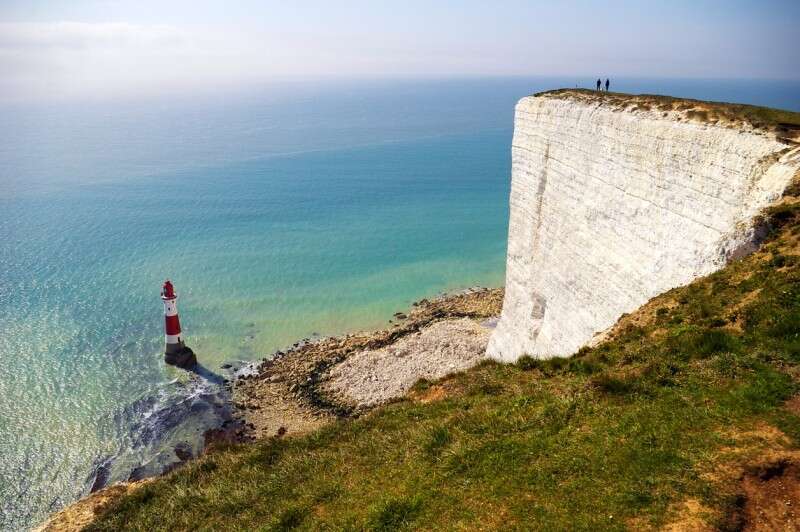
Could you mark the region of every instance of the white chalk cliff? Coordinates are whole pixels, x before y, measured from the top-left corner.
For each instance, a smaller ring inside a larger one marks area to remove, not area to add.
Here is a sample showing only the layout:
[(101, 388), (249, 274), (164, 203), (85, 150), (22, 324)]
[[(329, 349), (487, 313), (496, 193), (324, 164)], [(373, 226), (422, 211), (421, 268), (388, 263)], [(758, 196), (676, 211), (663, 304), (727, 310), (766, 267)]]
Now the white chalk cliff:
[(691, 106), (654, 107), (568, 91), (526, 97), (517, 104), (512, 151), (512, 177), (505, 299), (500, 320), (489, 342), (488, 356), (510, 362), (524, 355), (540, 358), (571, 355), (595, 335), (613, 325), (623, 313), (630, 312), (658, 294), (719, 269), (732, 258), (751, 249), (754, 238), (753, 219), (765, 206), (779, 198), (800, 167), (800, 150), (797, 143), (748, 124), (709, 120), (705, 113), (688, 110)]

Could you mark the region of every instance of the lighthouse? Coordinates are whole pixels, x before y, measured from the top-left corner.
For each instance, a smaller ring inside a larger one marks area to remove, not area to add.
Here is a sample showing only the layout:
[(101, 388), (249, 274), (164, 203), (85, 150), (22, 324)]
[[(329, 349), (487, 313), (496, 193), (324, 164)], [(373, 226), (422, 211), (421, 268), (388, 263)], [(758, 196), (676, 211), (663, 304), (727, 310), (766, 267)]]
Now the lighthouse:
[(161, 291), (161, 298), (164, 304), (165, 316), (165, 363), (186, 369), (190, 369), (195, 366), (197, 362), (194, 354), (191, 349), (184, 345), (177, 309), (177, 295), (170, 280), (166, 280)]

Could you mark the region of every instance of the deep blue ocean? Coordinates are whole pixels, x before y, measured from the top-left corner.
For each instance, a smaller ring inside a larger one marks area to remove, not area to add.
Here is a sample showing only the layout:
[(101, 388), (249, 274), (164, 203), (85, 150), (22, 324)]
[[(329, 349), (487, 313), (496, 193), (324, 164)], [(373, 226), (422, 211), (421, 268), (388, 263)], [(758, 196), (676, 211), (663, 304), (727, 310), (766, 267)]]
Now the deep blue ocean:
[[(476, 285), (499, 286), (503, 283), (514, 103), (521, 97), (543, 89), (592, 85), (589, 79), (558, 78), (290, 84), (247, 90), (108, 101), (0, 105), (0, 529), (26, 528), (89, 491), (100, 469), (108, 482), (154, 472), (175, 459), (171, 446), (182, 440), (198, 446), (203, 428), (218, 422), (220, 364), (260, 359), (300, 339), (380, 327), (414, 300)], [(612, 90), (654, 93), (800, 109), (800, 82), (702, 80), (612, 80)], [(158, 292), (166, 277), (175, 283), (184, 335), (205, 369), (205, 376), (190, 375), (163, 365), (163, 307)]]

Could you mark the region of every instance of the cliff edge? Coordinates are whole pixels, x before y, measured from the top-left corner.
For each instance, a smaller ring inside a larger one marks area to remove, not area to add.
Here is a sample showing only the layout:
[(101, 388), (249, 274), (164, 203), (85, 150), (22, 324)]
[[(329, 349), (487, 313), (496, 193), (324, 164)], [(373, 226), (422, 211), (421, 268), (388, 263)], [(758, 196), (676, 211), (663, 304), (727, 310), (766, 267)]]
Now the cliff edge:
[(524, 355), (540, 358), (571, 355), (624, 314), (633, 311), (654, 296), (719, 269), (727, 262), (752, 250), (760, 235), (752, 218), (780, 196), (800, 167), (800, 121), (797, 114), (755, 107), (652, 96), (636, 96), (576, 90), (557, 90), (524, 98), (517, 104), (512, 151), (512, 177), (505, 299), (501, 318), (486, 353), (497, 360), (513, 361)]

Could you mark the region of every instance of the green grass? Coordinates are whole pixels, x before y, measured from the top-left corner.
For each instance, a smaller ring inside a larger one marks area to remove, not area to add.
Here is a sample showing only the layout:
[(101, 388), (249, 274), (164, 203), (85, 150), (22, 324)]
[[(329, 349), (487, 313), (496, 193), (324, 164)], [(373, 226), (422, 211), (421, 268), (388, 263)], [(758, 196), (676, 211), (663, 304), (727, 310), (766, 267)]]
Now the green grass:
[[(110, 505), (88, 529), (93, 530), (322, 530), (487, 529), (604, 530), (656, 527), (673, 520), (682, 500), (696, 499), (721, 519), (737, 497), (734, 480), (714, 479), (704, 474), (721, 464), (755, 459), (771, 442), (746, 436), (764, 423), (782, 429), (794, 446), (800, 433), (800, 419), (784, 407), (784, 402), (799, 390), (793, 376), (800, 360), (800, 271), (797, 265), (800, 208), (778, 207), (770, 214), (777, 226), (762, 250), (686, 287), (673, 290), (651, 301), (649, 319), (622, 321), (612, 340), (594, 349), (583, 349), (573, 358), (542, 361), (525, 358), (515, 365), (487, 363), (439, 383), (420, 383), (417, 393), (443, 386), (447, 398), (426, 404), (406, 400), (391, 404), (357, 420), (340, 421), (305, 437), (263, 440), (257, 444), (225, 447), (137, 490)], [(777, 268), (773, 257), (787, 257)]]

